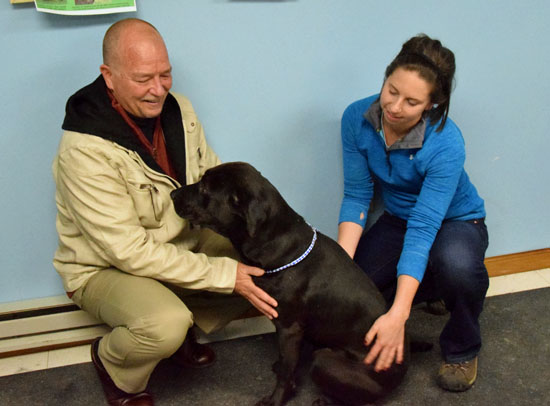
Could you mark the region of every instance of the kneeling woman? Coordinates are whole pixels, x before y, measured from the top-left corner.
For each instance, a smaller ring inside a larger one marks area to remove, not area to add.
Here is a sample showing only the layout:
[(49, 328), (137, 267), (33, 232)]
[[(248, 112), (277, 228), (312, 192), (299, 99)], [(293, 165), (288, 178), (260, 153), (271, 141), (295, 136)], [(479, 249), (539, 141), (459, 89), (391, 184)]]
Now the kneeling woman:
[[(455, 68), (454, 54), (437, 40), (420, 35), (409, 39), (387, 68), (381, 93), (355, 102), (346, 109), (342, 119), (342, 131), (344, 174), (344, 196), (340, 213), (338, 241), (377, 285), (390, 304), (388, 312), (379, 318), (366, 335), (365, 343), (372, 346), (364, 362), (375, 363), (376, 370), (385, 370), (394, 362), (401, 362), (403, 356), (404, 328), (414, 302), (442, 299), (451, 317), (439, 336), (444, 361), (437, 378), (438, 384), (446, 390), (459, 391), (469, 389), (476, 379), (478, 354), (481, 346), (479, 319), (488, 286), (488, 275), (483, 262), (488, 243), (484, 204), (464, 170), (465, 152), (464, 141), (457, 125), (447, 117)], [(380, 189), (385, 211), (369, 230), (363, 233), (375, 183)]]

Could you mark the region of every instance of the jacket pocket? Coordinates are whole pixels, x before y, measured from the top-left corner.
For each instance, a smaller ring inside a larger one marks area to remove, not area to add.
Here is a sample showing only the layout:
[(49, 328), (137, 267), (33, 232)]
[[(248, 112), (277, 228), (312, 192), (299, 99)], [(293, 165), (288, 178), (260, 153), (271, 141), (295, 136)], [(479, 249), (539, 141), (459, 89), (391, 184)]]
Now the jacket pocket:
[(136, 212), (142, 225), (147, 228), (156, 228), (160, 227), (165, 207), (160, 191), (150, 179), (146, 178), (127, 177), (128, 191), (133, 201)]

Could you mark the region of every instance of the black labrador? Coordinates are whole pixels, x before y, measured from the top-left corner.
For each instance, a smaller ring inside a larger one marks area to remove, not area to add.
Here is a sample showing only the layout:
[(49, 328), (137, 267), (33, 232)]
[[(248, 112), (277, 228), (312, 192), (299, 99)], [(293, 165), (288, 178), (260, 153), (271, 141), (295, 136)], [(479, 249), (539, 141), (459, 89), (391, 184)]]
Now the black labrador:
[(313, 379), (327, 396), (347, 405), (359, 405), (371, 402), (387, 394), (401, 382), (406, 372), (409, 359), (409, 347), (407, 343), (403, 364), (395, 364), (388, 370), (376, 373), (371, 365), (366, 365), (363, 361), (369, 349), (364, 343), (365, 334), (377, 318), (387, 311), (385, 300), (374, 284), (335, 241), (315, 230), (289, 206), (272, 184), (250, 165), (242, 162), (231, 162), (209, 169), (200, 182), (175, 190), (172, 195), (176, 213), (192, 223), (207, 227), (230, 239), (246, 264), (266, 269), (266, 274), (253, 279), (255, 283), (278, 301), (278, 318), (274, 320), (278, 336), (280, 357), (276, 367), (277, 383), (272, 394), (260, 401), (258, 405), (284, 405), (295, 390), (294, 376), (303, 340), (311, 341), (319, 349), (314, 352), (311, 375)]

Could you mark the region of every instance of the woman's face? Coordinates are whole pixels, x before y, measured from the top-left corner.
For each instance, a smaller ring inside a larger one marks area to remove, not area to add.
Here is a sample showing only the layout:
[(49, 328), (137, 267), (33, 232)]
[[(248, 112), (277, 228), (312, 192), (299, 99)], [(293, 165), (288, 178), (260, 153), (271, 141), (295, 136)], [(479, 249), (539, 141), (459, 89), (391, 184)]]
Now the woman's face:
[(431, 109), (433, 105), (430, 95), (434, 86), (418, 75), (418, 72), (409, 70), (399, 67), (385, 80), (380, 97), (380, 102), (383, 113), (384, 126), (388, 126), (397, 133), (406, 133), (419, 122), (424, 111)]

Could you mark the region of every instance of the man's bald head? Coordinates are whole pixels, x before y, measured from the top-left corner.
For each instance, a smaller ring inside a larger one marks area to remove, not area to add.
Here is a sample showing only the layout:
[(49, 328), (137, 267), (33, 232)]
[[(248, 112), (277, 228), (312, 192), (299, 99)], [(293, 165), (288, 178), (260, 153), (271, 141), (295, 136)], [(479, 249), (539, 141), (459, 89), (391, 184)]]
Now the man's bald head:
[(123, 49), (121, 45), (124, 45), (126, 40), (136, 36), (135, 35), (157, 37), (162, 41), (162, 37), (156, 28), (151, 24), (143, 20), (132, 18), (128, 18), (114, 23), (107, 31), (104, 37), (103, 44), (103, 63), (106, 65), (111, 65), (116, 64), (119, 56)]

